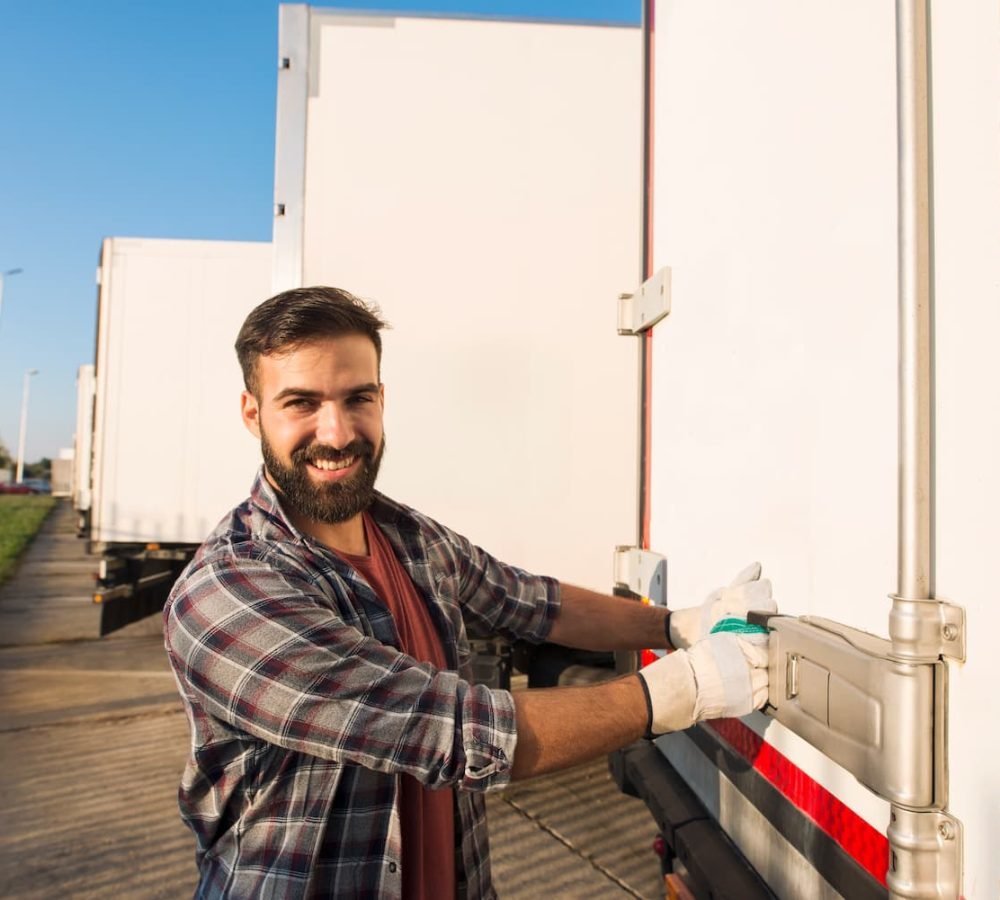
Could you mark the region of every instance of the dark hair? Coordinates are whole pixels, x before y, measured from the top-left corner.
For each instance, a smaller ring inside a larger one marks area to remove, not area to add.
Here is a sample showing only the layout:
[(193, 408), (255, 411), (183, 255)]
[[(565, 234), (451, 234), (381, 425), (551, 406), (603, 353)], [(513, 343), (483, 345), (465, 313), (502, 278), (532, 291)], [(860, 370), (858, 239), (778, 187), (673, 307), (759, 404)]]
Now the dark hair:
[(332, 287), (315, 286), (288, 290), (265, 300), (250, 313), (241, 327), (235, 346), (247, 390), (257, 395), (257, 361), (260, 356), (294, 349), (313, 340), (350, 334), (359, 334), (369, 337), (375, 346), (379, 368), (381, 360), (381, 339), (379, 331), (389, 325), (381, 317), (379, 307), (367, 303), (344, 290)]

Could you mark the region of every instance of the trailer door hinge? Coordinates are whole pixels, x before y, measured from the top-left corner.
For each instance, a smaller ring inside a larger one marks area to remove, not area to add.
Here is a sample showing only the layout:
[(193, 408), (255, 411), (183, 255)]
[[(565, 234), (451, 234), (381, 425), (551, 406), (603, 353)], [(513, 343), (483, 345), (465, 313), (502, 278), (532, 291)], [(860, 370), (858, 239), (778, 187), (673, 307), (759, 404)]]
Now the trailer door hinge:
[(661, 554), (646, 550), (628, 546), (618, 546), (614, 556), (614, 578), (616, 585), (627, 588), (634, 594), (647, 599), (655, 605), (666, 606), (666, 574), (667, 562), (665, 557)]
[(893, 603), (890, 615), (889, 633), (892, 640), (895, 654), (903, 659), (918, 661), (931, 659), (941, 656), (963, 663), (966, 656), (966, 632), (965, 611), (963, 607), (941, 600), (910, 600), (891, 594)]
[(664, 267), (644, 283), (633, 293), (624, 293), (619, 296), (619, 308), (618, 333), (624, 335), (637, 335), (650, 328), (669, 314), (671, 307), (671, 271), (669, 267)]
[(890, 859), (886, 880), (891, 896), (916, 900), (950, 900), (961, 896), (962, 869), (962, 826), (960, 821), (944, 812), (911, 810), (893, 805), (887, 834), (890, 845)]

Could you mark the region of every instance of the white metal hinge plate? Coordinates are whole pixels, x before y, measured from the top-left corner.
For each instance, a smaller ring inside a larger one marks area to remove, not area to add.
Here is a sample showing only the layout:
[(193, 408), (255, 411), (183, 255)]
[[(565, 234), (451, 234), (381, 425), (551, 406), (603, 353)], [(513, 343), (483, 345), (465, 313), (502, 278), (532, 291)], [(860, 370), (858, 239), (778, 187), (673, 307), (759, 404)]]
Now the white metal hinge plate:
[(644, 283), (633, 293), (623, 293), (619, 297), (618, 333), (624, 335), (637, 335), (651, 327), (668, 315), (671, 308), (671, 271), (669, 267), (664, 267)]
[(638, 596), (646, 598), (655, 605), (666, 606), (666, 558), (661, 554), (647, 550), (626, 546), (616, 547), (614, 558), (614, 580), (617, 585), (625, 587)]

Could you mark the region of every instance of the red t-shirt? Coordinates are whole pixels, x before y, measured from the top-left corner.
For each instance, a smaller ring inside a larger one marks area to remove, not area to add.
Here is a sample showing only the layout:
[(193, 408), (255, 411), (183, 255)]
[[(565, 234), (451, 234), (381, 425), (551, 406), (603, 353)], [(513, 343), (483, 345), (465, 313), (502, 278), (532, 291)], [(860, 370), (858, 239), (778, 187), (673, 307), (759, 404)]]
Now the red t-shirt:
[[(403, 894), (409, 900), (453, 900), (456, 894), (454, 803), (453, 789), (429, 790), (411, 776), (404, 774), (400, 776), (400, 798)], [(420, 662), (428, 662), (440, 669), (448, 668), (444, 648), (426, 605), (377, 524), (365, 512), (364, 522), (369, 551), (369, 557), (339, 554), (364, 577), (391, 613), (400, 637), (402, 651)]]

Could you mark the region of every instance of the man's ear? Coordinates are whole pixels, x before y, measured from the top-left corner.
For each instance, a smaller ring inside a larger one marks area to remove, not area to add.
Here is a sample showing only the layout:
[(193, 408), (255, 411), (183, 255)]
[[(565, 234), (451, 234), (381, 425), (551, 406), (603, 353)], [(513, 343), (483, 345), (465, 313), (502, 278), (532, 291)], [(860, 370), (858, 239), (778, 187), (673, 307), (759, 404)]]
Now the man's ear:
[(256, 397), (249, 391), (244, 390), (241, 395), (241, 413), (244, 425), (256, 438), (260, 439), (261, 435), (260, 426), (260, 408)]

